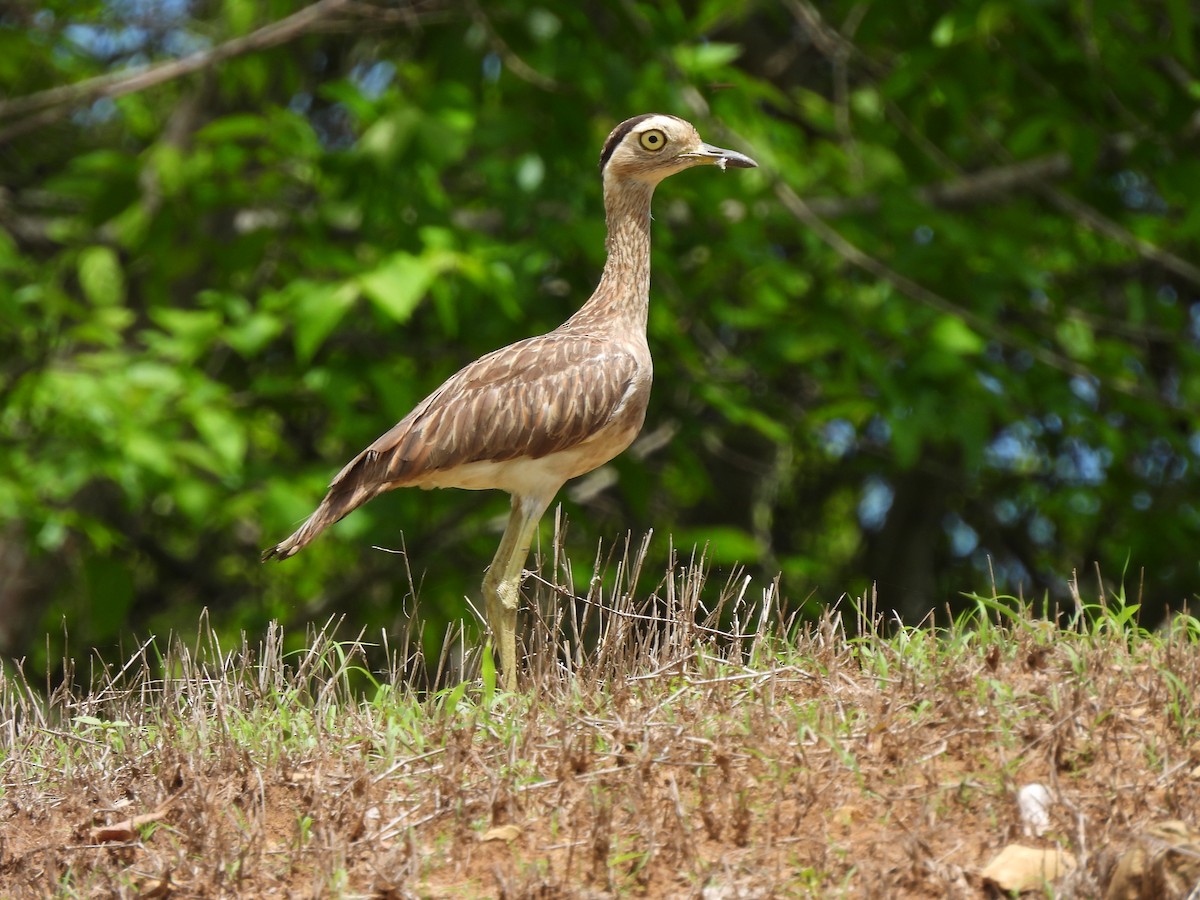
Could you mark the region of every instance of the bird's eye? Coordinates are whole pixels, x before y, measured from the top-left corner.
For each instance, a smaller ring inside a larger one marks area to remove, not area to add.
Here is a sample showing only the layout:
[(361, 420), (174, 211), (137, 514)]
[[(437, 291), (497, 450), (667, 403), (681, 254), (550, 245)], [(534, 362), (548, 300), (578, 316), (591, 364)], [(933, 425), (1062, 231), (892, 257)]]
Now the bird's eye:
[(639, 140), (642, 147), (647, 150), (656, 152), (662, 149), (666, 144), (666, 138), (664, 134), (661, 130), (653, 129), (645, 132), (640, 135)]

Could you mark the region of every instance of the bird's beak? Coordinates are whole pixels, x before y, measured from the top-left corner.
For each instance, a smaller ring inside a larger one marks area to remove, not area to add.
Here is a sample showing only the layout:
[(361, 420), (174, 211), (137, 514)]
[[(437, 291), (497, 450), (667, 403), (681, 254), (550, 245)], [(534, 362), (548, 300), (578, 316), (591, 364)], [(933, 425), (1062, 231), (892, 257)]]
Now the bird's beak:
[(695, 150), (684, 155), (701, 163), (713, 164), (722, 169), (731, 166), (739, 168), (752, 168), (757, 167), (757, 163), (746, 155), (730, 150), (721, 148), (705, 143)]

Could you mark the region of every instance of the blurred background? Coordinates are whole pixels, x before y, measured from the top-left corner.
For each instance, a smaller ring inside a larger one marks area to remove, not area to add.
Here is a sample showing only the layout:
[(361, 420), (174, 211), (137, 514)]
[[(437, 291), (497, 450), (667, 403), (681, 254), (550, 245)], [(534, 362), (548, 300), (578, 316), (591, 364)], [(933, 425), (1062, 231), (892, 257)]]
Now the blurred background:
[(758, 0), (383, 3), (370, 0), (7, 0), (0, 12), (0, 653), (37, 672), (69, 646), (74, 655), (172, 629), (193, 634), (202, 607), (220, 632), (257, 631), (274, 617), (293, 627), (343, 613), (370, 632), (401, 628), (416, 604), (438, 643), (445, 623), (466, 616), (508, 511), (504, 494), (403, 490), (371, 502), (289, 563), (262, 567), (258, 556), (313, 510), (334, 472), (462, 364), (498, 346), (555, 327), (591, 294), (603, 262), (604, 227), (597, 159), (605, 134), (624, 117), (657, 110), (693, 120), (706, 140), (754, 155), (758, 171), (684, 173), (656, 194), (650, 340), (656, 363), (656, 388), (641, 441), (611, 465), (562, 492), (567, 547), (585, 585), (596, 555), (653, 530), (651, 560), (706, 545), (716, 581), (739, 563), (763, 585), (780, 573), (783, 596), (812, 610), (877, 586), (880, 607), (913, 622), (976, 591), (1065, 601), (1071, 579), (1144, 604), (1144, 623), (1194, 600), (1200, 580), (1200, 67), (1196, 2), (837, 2)]

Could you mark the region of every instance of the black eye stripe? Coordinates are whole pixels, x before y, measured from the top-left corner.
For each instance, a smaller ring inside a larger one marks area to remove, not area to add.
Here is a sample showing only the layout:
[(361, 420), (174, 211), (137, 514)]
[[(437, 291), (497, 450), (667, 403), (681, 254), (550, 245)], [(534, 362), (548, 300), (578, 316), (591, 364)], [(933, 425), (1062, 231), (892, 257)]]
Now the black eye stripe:
[(655, 115), (653, 114), (644, 114), (625, 121), (618, 125), (610, 134), (604, 146), (600, 160), (600, 167), (602, 171), (620, 142), (638, 125)]
[[(600, 159), (600, 169), (603, 171), (613, 153), (624, 138), (630, 134), (636, 127), (647, 120), (655, 117), (660, 114), (649, 113), (637, 116), (620, 123), (609, 135), (604, 145)], [(688, 124), (675, 116), (664, 116), (682, 123)]]

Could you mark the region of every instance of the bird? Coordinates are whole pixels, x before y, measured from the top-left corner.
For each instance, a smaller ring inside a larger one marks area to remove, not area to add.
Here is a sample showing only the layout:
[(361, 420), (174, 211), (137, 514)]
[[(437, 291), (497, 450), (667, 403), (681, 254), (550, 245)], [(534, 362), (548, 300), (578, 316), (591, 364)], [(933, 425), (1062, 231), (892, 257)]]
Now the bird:
[(327, 528), (379, 494), (399, 487), (497, 489), (511, 494), (511, 510), (503, 536), (482, 584), (485, 613), (505, 690), (517, 690), (516, 625), (524, 568), (539, 521), (565, 482), (607, 463), (629, 446), (643, 426), (651, 389), (652, 363), (647, 337), (650, 278), (651, 199), (656, 186), (669, 176), (697, 166), (753, 168), (758, 164), (745, 154), (704, 143), (693, 124), (672, 115), (652, 113), (629, 118), (615, 127), (604, 142), (600, 162), (607, 231), (606, 258), (599, 282), (590, 298), (564, 323), (548, 333), (518, 341), (471, 362), (437, 388), (398, 423), (356, 456), (334, 477), (321, 504), (291, 536), (263, 552), (262, 560), (291, 558)]

